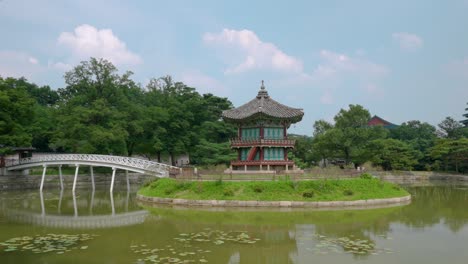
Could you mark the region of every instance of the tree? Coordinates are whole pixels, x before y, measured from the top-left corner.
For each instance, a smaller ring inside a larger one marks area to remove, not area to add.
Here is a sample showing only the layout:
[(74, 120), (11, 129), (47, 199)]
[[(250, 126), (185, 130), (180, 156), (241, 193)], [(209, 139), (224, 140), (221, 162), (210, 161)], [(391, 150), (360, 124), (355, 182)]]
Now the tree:
[(441, 139), (437, 140), (436, 145), (430, 150), (429, 155), (434, 159), (441, 162), (444, 166), (445, 170), (449, 170), (453, 169), (457, 172), (464, 172), (468, 171), (468, 138), (462, 138), (458, 139)]
[(370, 118), (370, 112), (359, 105), (350, 105), (348, 110), (342, 109), (339, 112), (334, 118), (335, 122), (334, 126), (322, 120), (319, 121), (314, 124), (315, 129), (314, 134), (313, 150), (315, 157), (326, 158), (343, 158), (348, 165), (351, 161), (356, 167), (370, 159), (369, 144), (372, 140), (386, 137), (388, 132), (385, 128), (379, 126), (373, 127), (368, 127), (367, 123)]
[(23, 84), (26, 80), (20, 79), (8, 78), (4, 79), (0, 77), (0, 146), (0, 152), (4, 153), (8, 151), (7, 147), (30, 146), (32, 141), (32, 135), (29, 133), (28, 128), (34, 117), (34, 110), (35, 100), (28, 93)]
[[(310, 167), (315, 159), (313, 151), (313, 138), (311, 137), (299, 135), (289, 134), (288, 137), (289, 139), (293, 139), (296, 141), (295, 148), (290, 151), (291, 157), (288, 153), (288, 158), (295, 161), (295, 164), (301, 168)], [(302, 166), (299, 165), (302, 164)]]
[(65, 74), (65, 81), (67, 85), (64, 89), (59, 89), (60, 100), (58, 104), (57, 128), (51, 143), (51, 148), (78, 153), (99, 153), (106, 154), (127, 155), (131, 148), (129, 139), (135, 131), (140, 132), (132, 121), (138, 120), (138, 110), (133, 109), (133, 104), (129, 100), (129, 94), (139, 91), (136, 85), (130, 78), (132, 72), (127, 72), (122, 75), (118, 74), (117, 68), (111, 63), (103, 59), (90, 58), (90, 61), (84, 61), (70, 71)]
[(314, 128), (313, 136), (315, 137), (323, 134), (329, 130), (333, 128), (333, 125), (326, 121), (322, 119), (314, 122), (313, 128)]
[(451, 117), (446, 117), (442, 122), (438, 124), (439, 129), (437, 131), (438, 136), (442, 138), (457, 139), (463, 136), (462, 127), (462, 125), (457, 121)]
[[(468, 108), (465, 108), (465, 111), (467, 111), (465, 114), (462, 115), (466, 118), (467, 118), (467, 119), (461, 121), (461, 123), (465, 126), (463, 127), (468, 128), (468, 113)], [(468, 103), (467, 104), (468, 106)]]
[(416, 152), (418, 156), (418, 164), (415, 165), (414, 168), (421, 170), (427, 169), (431, 162), (430, 157), (424, 154), (434, 145), (436, 138), (436, 131), (435, 127), (425, 122), (421, 122), (417, 120), (413, 120), (404, 123), (399, 126), (394, 128), (390, 130), (390, 138), (400, 140), (410, 145)]
[(411, 170), (418, 162), (418, 155), (416, 151), (408, 144), (402, 141), (394, 139), (389, 138), (387, 139), (380, 139), (374, 140), (371, 144), (371, 150), (372, 154), (370, 159), (374, 165), (382, 166), (383, 170)]

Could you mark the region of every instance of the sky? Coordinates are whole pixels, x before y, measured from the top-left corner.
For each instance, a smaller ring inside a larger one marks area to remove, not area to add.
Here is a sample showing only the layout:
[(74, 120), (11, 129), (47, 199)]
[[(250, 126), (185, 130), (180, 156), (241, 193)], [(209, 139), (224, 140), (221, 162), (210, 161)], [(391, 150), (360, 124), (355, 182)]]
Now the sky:
[(112, 62), (122, 72), (130, 70), (134, 73), (133, 79), (144, 86), (152, 79), (168, 75), (204, 93), (210, 93), (227, 98), (237, 107), (255, 98), (263, 79), (271, 98), (289, 106), (304, 109), (303, 121), (291, 126), (289, 133), (312, 135), (314, 121), (321, 119), (332, 121), (339, 110), (353, 104), (361, 104), (372, 113), (396, 124), (416, 119), (437, 126), (447, 115), (462, 121), (468, 99), (468, 0), (356, 1), (87, 1), (46, 1), (0, 0), (0, 77), (23, 77), (39, 85), (49, 85), (54, 89), (65, 87), (63, 74), (90, 57), (104, 58)]

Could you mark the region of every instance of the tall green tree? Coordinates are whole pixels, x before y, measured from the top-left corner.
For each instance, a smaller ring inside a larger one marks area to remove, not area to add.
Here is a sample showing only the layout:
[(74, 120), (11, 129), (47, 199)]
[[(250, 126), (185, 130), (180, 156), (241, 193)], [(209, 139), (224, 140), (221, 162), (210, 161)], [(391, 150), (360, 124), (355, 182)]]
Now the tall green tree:
[[(461, 123), (465, 126), (463, 127), (468, 128), (468, 108), (465, 108), (466, 113), (462, 115), (465, 116), (463, 117), (467, 119), (462, 120)], [(468, 103), (467, 104), (468, 106)]]
[(0, 77), (0, 146), (0, 154), (8, 151), (7, 147), (30, 146), (32, 142), (32, 136), (29, 132), (28, 129), (34, 117), (34, 110), (35, 101), (33, 97), (31, 97), (24, 85), (25, 79), (5, 78)]
[(371, 142), (370, 147), (371, 154), (370, 161), (375, 165), (381, 166), (385, 170), (412, 170), (414, 166), (418, 163), (418, 152), (412, 148), (409, 144), (399, 140), (389, 138), (385, 139), (378, 139)]
[(422, 170), (427, 169), (433, 161), (426, 154), (429, 149), (434, 146), (436, 138), (436, 131), (435, 127), (427, 123), (416, 120), (412, 120), (404, 123), (397, 127), (390, 129), (390, 136), (391, 138), (399, 140), (408, 144), (416, 151), (418, 162), (414, 167), (415, 169)]
[(460, 123), (451, 117), (446, 117), (445, 119), (438, 124), (439, 129), (437, 131), (438, 136), (442, 138), (457, 139), (462, 137), (463, 135), (462, 127), (463, 127)]
[(119, 75), (116, 67), (107, 60), (92, 58), (88, 61), (84, 61), (70, 71), (65, 74), (65, 81), (67, 85), (64, 89), (59, 89), (60, 100), (58, 104), (57, 129), (51, 144), (52, 148), (77, 153), (93, 153), (127, 155), (130, 147), (128, 140), (130, 136), (132, 121), (137, 120), (136, 112), (132, 107), (127, 94), (138, 89), (135, 84), (130, 78), (133, 73), (129, 72)]
[(334, 119), (336, 124), (332, 126), (322, 121), (314, 123), (314, 141), (313, 146), (314, 152), (323, 158), (343, 158), (347, 164), (352, 162), (356, 167), (369, 160), (371, 154), (369, 150), (369, 145), (372, 140), (386, 137), (388, 132), (382, 127), (368, 127), (367, 123), (370, 118), (370, 114), (368, 110), (359, 105), (349, 105), (349, 109), (341, 109)]
[(438, 139), (434, 147), (430, 150), (429, 154), (435, 161), (436, 169), (438, 169), (439, 164), (446, 170), (453, 170), (457, 172), (468, 172), (468, 138), (462, 138), (458, 139)]

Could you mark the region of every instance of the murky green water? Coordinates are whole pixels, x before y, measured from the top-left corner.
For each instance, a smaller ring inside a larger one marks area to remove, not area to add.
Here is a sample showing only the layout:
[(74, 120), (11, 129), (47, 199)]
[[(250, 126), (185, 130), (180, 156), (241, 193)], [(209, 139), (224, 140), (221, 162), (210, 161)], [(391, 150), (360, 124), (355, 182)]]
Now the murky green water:
[(203, 263), (393, 263), (468, 263), (468, 186), (446, 185), (407, 188), (414, 196), (412, 204), (406, 206), (380, 209), (349, 211), (299, 211), (281, 212), (201, 211), (160, 208), (147, 208), (137, 204), (134, 191), (120, 190), (111, 195), (105, 190), (77, 190), (75, 198), (69, 190), (61, 194), (58, 190), (45, 190), (42, 197), (38, 191), (18, 192), (2, 192), (0, 196), (0, 263), (159, 263), (182, 263), (186, 262)]

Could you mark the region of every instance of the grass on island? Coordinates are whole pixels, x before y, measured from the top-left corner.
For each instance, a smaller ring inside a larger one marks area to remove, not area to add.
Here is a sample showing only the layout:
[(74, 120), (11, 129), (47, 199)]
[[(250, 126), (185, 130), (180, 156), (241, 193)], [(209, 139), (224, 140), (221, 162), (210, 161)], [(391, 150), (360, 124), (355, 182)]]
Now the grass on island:
[(268, 201), (346, 201), (366, 199), (373, 199), (399, 197), (409, 195), (409, 193), (397, 185), (376, 179), (367, 174), (363, 174), (360, 178), (335, 180), (293, 181), (288, 180), (268, 181), (248, 181), (232, 182), (217, 180), (219, 181), (183, 181), (172, 179), (160, 179), (150, 183), (139, 190), (139, 194), (151, 197), (158, 197), (188, 199), (199, 200), (245, 200)]

